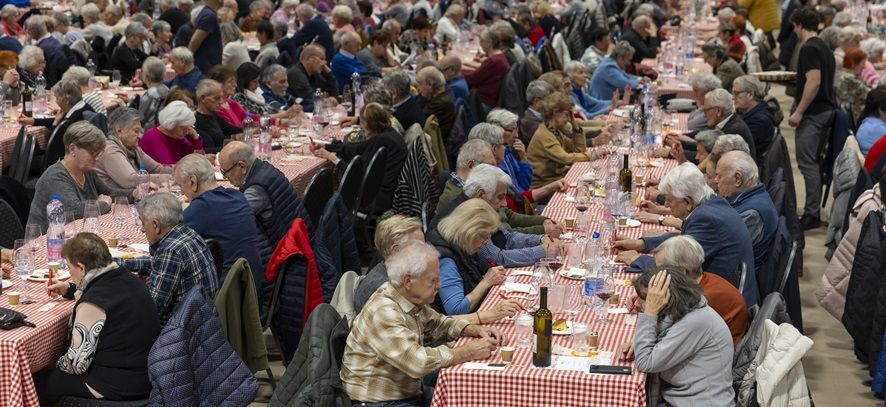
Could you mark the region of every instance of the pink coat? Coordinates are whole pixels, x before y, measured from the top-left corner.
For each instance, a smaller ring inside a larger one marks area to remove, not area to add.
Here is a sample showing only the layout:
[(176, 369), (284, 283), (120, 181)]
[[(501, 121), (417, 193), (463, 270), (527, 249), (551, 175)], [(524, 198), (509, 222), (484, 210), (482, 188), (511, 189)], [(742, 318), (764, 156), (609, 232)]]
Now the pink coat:
[(836, 318), (841, 321), (844, 310), (847, 288), (853, 263), (855, 252), (862, 226), (864, 220), (871, 211), (879, 209), (881, 205), (879, 186), (875, 185), (872, 189), (864, 192), (855, 203), (851, 211), (848, 230), (839, 243), (835, 252), (823, 275), (815, 293), (820, 305)]

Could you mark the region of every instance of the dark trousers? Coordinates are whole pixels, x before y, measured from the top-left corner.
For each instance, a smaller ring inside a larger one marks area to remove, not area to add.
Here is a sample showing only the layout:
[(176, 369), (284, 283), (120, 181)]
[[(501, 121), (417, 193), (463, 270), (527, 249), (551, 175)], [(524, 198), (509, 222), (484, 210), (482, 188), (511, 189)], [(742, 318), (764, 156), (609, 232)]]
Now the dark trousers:
[(41, 406), (51, 406), (58, 402), (61, 397), (68, 396), (72, 396), (82, 398), (95, 398), (86, 385), (85, 376), (79, 376), (67, 374), (54, 368), (47, 368), (33, 374), (33, 378), (35, 386)]
[(815, 114), (805, 113), (795, 131), (795, 147), (797, 166), (804, 179), (805, 191), (804, 216), (819, 218), (822, 199), (821, 153), (830, 137), (830, 130), (834, 114), (833, 109)]

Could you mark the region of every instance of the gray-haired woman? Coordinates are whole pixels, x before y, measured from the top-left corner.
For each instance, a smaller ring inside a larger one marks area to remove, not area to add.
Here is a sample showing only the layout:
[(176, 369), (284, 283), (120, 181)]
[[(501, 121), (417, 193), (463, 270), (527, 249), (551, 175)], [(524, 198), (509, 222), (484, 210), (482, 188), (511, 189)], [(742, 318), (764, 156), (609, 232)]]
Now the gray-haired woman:
[(136, 188), (136, 174), (140, 166), (150, 173), (150, 182), (161, 183), (168, 181), (174, 167), (167, 165), (162, 165), (146, 154), (138, 144), (143, 131), (140, 121), (141, 115), (137, 110), (127, 107), (120, 107), (111, 112), (108, 124), (109, 129), (108, 140), (103, 153), (97, 162), (95, 170), (101, 180), (111, 187), (126, 189)]
[(647, 398), (651, 405), (658, 405), (661, 400), (668, 405), (699, 405), (734, 406), (734, 392), (732, 386), (732, 374), (733, 346), (729, 328), (723, 320), (708, 304), (701, 287), (693, 280), (677, 269), (669, 266), (663, 266), (653, 270), (647, 270), (633, 281), (636, 293), (642, 301), (643, 311), (638, 316), (634, 340), (621, 346), (621, 357), (625, 359), (633, 358), (638, 369), (649, 374), (647, 381)]

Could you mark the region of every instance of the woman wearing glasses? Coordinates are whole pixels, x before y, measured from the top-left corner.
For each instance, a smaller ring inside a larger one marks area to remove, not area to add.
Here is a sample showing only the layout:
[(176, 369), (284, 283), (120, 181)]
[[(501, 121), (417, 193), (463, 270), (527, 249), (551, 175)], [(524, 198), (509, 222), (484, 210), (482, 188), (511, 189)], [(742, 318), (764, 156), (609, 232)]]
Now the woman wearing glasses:
[[(98, 201), (99, 209), (103, 214), (111, 211), (112, 196), (123, 196), (136, 199), (132, 189), (120, 189), (110, 187), (100, 180), (94, 169), (106, 146), (106, 138), (102, 131), (84, 120), (71, 125), (64, 134), (65, 157), (47, 168), (36, 183), (35, 195), (30, 208), (28, 224), (38, 224), (45, 233), (47, 228), (46, 207), (54, 195), (64, 204), (65, 213), (72, 213), (75, 219), (83, 218), (84, 201), (94, 200)], [(155, 185), (150, 185), (148, 189), (156, 189)]]

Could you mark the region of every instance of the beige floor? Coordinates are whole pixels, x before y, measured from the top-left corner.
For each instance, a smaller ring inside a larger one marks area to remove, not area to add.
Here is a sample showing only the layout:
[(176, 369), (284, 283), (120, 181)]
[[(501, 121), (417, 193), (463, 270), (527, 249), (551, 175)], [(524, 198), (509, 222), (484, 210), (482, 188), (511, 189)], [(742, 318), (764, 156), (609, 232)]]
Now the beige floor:
[[(857, 362), (852, 352), (852, 342), (841, 323), (821, 308), (815, 298), (814, 291), (827, 264), (824, 258), (824, 243), (825, 227), (806, 232), (806, 248), (804, 254), (804, 275), (801, 279), (800, 287), (803, 298), (803, 316), (806, 333), (814, 342), (814, 346), (803, 360), (807, 380), (817, 406), (838, 406), (845, 407), (868, 406), (883, 406), (883, 401), (875, 399), (870, 391), (870, 378), (867, 372), (867, 367)], [(792, 100), (784, 94), (784, 88), (780, 86), (773, 86), (772, 92), (780, 101), (785, 114), (782, 130), (793, 158), (794, 142), (794, 130), (787, 126), (788, 109)], [(270, 386), (264, 381), (253, 406), (265, 405), (271, 394)], [(794, 176), (797, 186), (798, 202), (802, 204), (805, 193), (801, 176), (795, 166)], [(275, 376), (279, 377), (284, 370), (281, 362), (277, 361), (271, 363)], [(827, 207), (823, 213), (829, 213), (831, 207)]]

